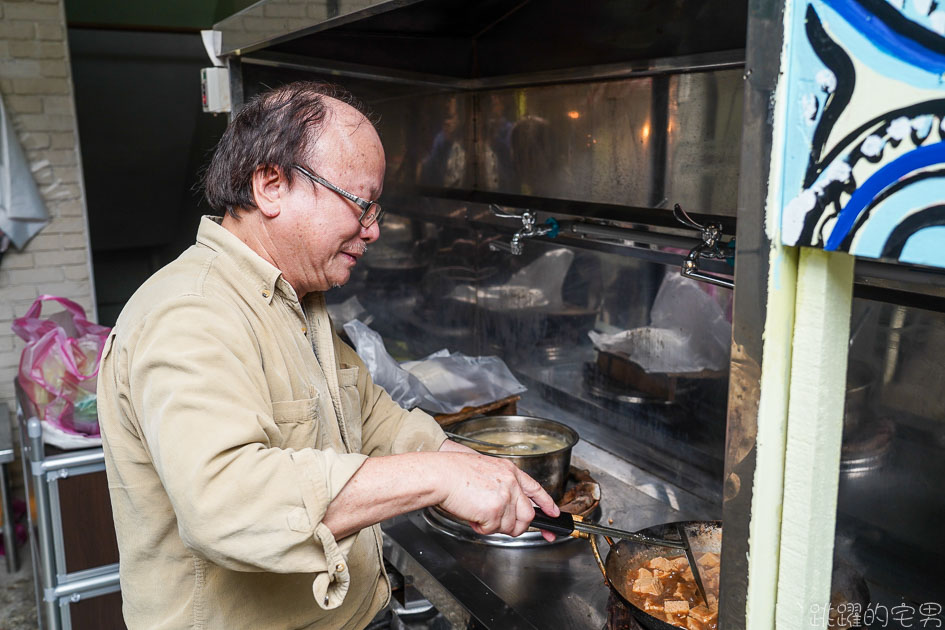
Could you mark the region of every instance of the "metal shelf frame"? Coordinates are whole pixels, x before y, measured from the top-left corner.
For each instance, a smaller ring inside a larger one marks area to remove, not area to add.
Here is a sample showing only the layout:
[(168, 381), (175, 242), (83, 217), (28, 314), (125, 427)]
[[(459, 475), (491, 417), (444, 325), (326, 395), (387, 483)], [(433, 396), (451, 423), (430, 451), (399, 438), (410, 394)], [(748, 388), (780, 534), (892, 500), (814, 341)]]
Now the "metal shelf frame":
[(34, 563), (34, 586), (40, 630), (72, 630), (70, 605), (89, 598), (120, 591), (118, 563), (71, 572), (67, 571), (60, 500), (59, 480), (73, 476), (105, 471), (104, 454), (102, 447), (83, 449), (60, 455), (45, 456), (41, 423), (21, 388), (16, 383), (17, 415), (21, 438), (21, 453), (27, 496), (35, 506), (35, 518), (32, 510), (28, 510), (31, 551)]

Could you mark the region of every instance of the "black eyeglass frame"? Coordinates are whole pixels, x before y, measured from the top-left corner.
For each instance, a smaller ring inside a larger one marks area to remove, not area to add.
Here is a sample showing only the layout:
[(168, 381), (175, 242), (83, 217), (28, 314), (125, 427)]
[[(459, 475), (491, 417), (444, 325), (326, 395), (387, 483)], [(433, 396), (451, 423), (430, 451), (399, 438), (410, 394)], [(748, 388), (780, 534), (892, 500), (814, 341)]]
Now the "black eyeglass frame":
[[(358, 220), (360, 225), (364, 228), (368, 228), (376, 222), (379, 222), (384, 212), (382, 206), (376, 201), (364, 199), (337, 186), (325, 179), (311, 172), (306, 168), (299, 164), (293, 164), (293, 168), (295, 169), (312, 181), (321, 185), (337, 193), (347, 199), (355, 203), (362, 211)], [(376, 207), (376, 211), (371, 215), (367, 214), (372, 210), (372, 207)], [(367, 216), (367, 222), (364, 221)]]

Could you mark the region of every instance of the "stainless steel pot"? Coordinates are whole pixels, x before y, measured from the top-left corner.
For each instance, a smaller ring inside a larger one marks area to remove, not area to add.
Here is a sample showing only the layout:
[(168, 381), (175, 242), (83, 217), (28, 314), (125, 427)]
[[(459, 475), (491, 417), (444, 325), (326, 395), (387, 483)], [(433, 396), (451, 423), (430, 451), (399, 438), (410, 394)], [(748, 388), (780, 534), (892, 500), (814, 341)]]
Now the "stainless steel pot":
[(528, 435), (551, 435), (564, 439), (568, 446), (554, 451), (535, 454), (485, 454), (506, 459), (538, 481), (554, 500), (558, 501), (563, 495), (568, 476), (572, 449), (579, 439), (578, 433), (570, 427), (556, 421), (535, 417), (517, 416), (485, 416), (471, 419), (449, 426), (449, 431), (474, 438), (485, 431), (504, 430), (522, 434), (516, 438), (521, 442), (528, 442)]

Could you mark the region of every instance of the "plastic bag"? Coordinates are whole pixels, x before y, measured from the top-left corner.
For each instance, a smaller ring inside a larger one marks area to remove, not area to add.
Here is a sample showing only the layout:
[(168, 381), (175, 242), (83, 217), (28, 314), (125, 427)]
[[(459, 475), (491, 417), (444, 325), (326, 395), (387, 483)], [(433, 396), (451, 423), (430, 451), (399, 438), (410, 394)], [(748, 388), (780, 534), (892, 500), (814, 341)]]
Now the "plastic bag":
[(404, 363), (400, 366), (420, 380), (431, 394), (437, 407), (421, 405), (423, 408), (441, 413), (454, 413), (468, 406), (478, 406), (522, 392), (526, 389), (512, 374), (502, 359), (496, 356), (470, 356), (459, 353), (451, 353), (443, 350), (420, 361)]
[(574, 252), (563, 248), (558, 248), (547, 252), (518, 271), (505, 284), (480, 287), (469, 284), (460, 285), (454, 288), (448, 298), (471, 304), (475, 303), (487, 310), (525, 310), (532, 309), (551, 310), (563, 307), (562, 289), (565, 278), (574, 258)]
[(356, 319), (360, 320), (369, 325), (373, 319), (373, 315), (367, 313), (365, 308), (360, 302), (357, 296), (353, 296), (338, 304), (327, 304), (327, 308), (330, 317), (333, 322), (346, 322)]
[(441, 350), (420, 361), (408, 362), (400, 366), (387, 352), (382, 337), (360, 321), (355, 320), (345, 323), (344, 328), (359, 355), (368, 367), (374, 382), (385, 389), (395, 402), (408, 409), (417, 407), (436, 413), (456, 413), (465, 407), (485, 404), (524, 391), (525, 387), (518, 382), (501, 359), (493, 356), (473, 357)]
[(564, 248), (557, 248), (548, 251), (515, 273), (509, 280), (509, 285), (533, 288), (538, 290), (540, 294), (546, 298), (548, 307), (552, 309), (559, 308), (563, 306), (562, 291), (563, 284), (574, 258), (574, 252)]
[(624, 331), (611, 335), (603, 334), (592, 331), (588, 333), (595, 347), (606, 352), (625, 354), (645, 371), (649, 373), (687, 374), (706, 370), (717, 371), (726, 369), (729, 361), (731, 337), (731, 325), (727, 320), (723, 310), (714, 297), (703, 291), (699, 284), (671, 271), (663, 280), (652, 307), (650, 326)]
[[(102, 350), (110, 328), (87, 321), (85, 309), (68, 299), (42, 294), (31, 306), (25, 315), (15, 320), (12, 326), (13, 331), (27, 343), (21, 354), (18, 375), (19, 384), (34, 405), (41, 419), (67, 432), (82, 435), (100, 435), (95, 404), (96, 381)], [(67, 309), (45, 318), (40, 318), (43, 302), (55, 301)]]

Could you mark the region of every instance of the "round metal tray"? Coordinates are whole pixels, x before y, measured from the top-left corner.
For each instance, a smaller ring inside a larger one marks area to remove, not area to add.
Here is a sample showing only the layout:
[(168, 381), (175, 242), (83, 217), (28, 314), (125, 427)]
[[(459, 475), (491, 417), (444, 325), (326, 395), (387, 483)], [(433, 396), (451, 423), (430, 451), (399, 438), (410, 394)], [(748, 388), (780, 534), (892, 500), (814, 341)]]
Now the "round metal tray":
[(529, 530), (518, 537), (512, 537), (501, 534), (482, 535), (477, 533), (467, 524), (457, 520), (435, 506), (423, 510), (422, 515), (425, 521), (432, 527), (441, 533), (455, 539), (481, 544), (511, 548), (532, 547), (544, 546), (566, 542), (575, 539), (568, 537), (558, 537), (552, 542), (546, 541), (538, 531)]

